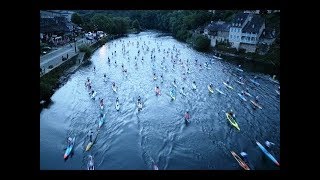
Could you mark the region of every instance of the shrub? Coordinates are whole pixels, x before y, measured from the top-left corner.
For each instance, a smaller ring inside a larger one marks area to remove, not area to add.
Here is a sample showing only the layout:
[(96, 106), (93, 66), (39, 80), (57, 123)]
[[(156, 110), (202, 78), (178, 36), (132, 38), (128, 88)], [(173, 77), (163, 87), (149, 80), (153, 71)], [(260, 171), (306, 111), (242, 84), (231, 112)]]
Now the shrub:
[(92, 50), (89, 46), (85, 45), (81, 45), (79, 48), (80, 53), (81, 52), (84, 52), (85, 53), (84, 58), (86, 59), (91, 56), (92, 52)]
[(209, 49), (210, 45), (210, 41), (206, 36), (202, 35), (195, 35), (193, 38), (193, 45), (196, 50), (201, 51), (207, 51)]

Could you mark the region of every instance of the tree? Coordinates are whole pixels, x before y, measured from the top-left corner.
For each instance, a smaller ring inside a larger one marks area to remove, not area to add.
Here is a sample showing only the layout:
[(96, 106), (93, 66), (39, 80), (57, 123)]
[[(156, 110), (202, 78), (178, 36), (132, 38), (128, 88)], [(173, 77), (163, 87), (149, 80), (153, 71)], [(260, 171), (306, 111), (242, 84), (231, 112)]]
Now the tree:
[(210, 45), (210, 40), (206, 37), (203, 35), (195, 35), (193, 38), (193, 45), (196, 50), (201, 51), (207, 51), (209, 49)]
[(132, 23), (132, 28), (134, 28), (138, 31), (140, 31), (141, 27), (140, 29), (140, 24), (138, 20), (136, 18)]
[(84, 24), (83, 23), (82, 17), (77, 13), (73, 13), (75, 14), (72, 14), (71, 21), (75, 24), (80, 25)]

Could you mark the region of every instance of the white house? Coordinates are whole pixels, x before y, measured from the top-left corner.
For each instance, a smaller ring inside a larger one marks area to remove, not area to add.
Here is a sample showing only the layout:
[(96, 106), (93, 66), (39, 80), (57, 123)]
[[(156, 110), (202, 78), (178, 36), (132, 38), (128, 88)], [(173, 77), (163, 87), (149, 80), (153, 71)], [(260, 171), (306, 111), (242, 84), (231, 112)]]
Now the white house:
[(230, 29), (229, 36), (229, 42), (231, 43), (232, 47), (234, 47), (238, 49), (245, 49), (247, 53), (248, 52), (255, 52), (256, 48), (257, 43), (258, 44), (260, 36), (265, 28), (265, 22), (263, 18), (256, 14), (248, 13), (238, 13), (235, 18), (232, 22)]
[(215, 46), (217, 41), (219, 42), (223, 42), (228, 40), (229, 38), (229, 34), (230, 24), (223, 21), (218, 21), (216, 22), (212, 22), (204, 29), (204, 33), (203, 34), (208, 37), (211, 41), (211, 46)]

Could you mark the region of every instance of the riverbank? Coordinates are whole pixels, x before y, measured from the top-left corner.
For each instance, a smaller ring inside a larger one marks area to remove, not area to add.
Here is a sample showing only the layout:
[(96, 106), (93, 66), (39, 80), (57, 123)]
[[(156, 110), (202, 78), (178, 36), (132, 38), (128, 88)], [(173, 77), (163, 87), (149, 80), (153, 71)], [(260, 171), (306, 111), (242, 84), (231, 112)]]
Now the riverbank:
[(86, 52), (80, 52), (76, 55), (69, 59), (65, 61), (60, 65), (44, 75), (40, 77), (40, 113), (43, 108), (49, 107), (48, 106), (52, 103), (51, 101), (51, 97), (57, 89), (63, 85), (67, 81), (71, 74), (75, 72), (77, 69), (83, 65), (87, 65), (90, 61), (89, 58), (93, 52), (97, 50), (97, 49), (102, 46), (107, 42), (124, 36), (126, 35), (112, 35), (114, 36), (109, 36), (98, 41), (89, 46), (91, 52), (89, 56), (86, 56)]

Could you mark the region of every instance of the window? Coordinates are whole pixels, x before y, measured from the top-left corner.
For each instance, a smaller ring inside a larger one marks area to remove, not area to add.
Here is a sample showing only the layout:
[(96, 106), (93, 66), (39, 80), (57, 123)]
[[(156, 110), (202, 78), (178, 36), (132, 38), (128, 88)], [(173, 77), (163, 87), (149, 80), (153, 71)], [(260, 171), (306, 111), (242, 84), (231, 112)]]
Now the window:
[(240, 29), (238, 29), (238, 32), (240, 32)]

